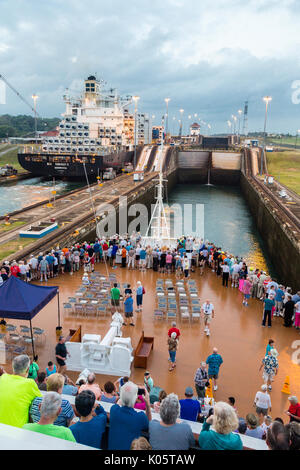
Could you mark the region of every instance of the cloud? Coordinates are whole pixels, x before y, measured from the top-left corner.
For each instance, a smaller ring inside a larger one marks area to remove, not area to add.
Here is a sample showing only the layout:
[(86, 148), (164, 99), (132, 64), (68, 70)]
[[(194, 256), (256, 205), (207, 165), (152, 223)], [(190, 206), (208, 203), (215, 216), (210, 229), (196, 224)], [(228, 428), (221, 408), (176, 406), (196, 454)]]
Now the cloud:
[[(270, 93), (273, 97), (269, 115), (268, 128), (275, 131), (293, 131), (298, 128), (299, 107), (291, 102), (292, 82), (300, 78), (298, 25), (300, 18), (300, 3), (292, 0), (251, 0), (247, 2), (240, 0), (185, 0), (115, 1), (91, 0), (87, 3), (76, 0), (37, 2), (33, 0), (15, 0), (13, 6), (9, 0), (2, 0), (0, 7), (0, 18), (5, 18), (5, 26), (0, 26), (0, 49), (1, 73), (29, 100), (34, 90), (40, 97), (38, 107), (43, 116), (60, 115), (64, 110), (62, 96), (66, 87), (70, 88), (91, 73), (96, 73), (123, 94), (139, 94), (139, 108), (161, 117), (165, 108), (164, 97), (170, 96), (169, 117), (179, 119), (179, 109), (184, 107), (185, 126), (188, 125), (187, 115), (197, 112), (200, 118), (211, 124), (213, 132), (226, 132), (228, 119), (249, 99), (249, 130), (262, 129), (264, 116), (263, 96)], [(31, 111), (8, 89), (6, 106), (1, 105), (0, 112), (23, 113)]]

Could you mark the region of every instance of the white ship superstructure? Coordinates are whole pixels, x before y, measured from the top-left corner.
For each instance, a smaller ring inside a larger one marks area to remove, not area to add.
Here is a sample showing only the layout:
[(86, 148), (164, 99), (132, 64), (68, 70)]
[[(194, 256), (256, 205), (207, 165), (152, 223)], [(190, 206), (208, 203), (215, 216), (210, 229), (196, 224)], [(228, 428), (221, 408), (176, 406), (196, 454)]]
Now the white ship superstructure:
[(124, 150), (130, 150), (129, 146), (130, 144), (124, 128), (124, 107), (131, 103), (131, 95), (121, 99), (114, 88), (105, 93), (101, 89), (101, 83), (97, 80), (95, 76), (89, 76), (84, 83), (84, 94), (79, 98), (71, 98), (68, 92), (64, 97), (66, 108), (63, 118), (59, 124), (59, 134), (54, 137), (48, 137), (43, 142), (43, 151), (48, 153), (73, 154), (87, 154), (103, 155)]

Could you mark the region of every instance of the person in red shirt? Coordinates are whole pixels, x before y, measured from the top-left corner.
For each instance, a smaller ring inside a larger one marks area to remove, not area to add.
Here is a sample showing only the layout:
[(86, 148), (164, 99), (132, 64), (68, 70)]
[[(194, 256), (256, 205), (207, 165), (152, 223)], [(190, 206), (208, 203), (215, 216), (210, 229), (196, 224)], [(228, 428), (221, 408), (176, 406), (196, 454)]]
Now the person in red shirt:
[(180, 331), (177, 327), (176, 329), (176, 322), (172, 322), (171, 326), (173, 326), (169, 329), (168, 334), (168, 336), (171, 337), (171, 335), (174, 331), (175, 332), (177, 336), (176, 337), (178, 340), (180, 336)]
[(285, 412), (290, 418), (290, 422), (295, 421), (299, 423), (300, 423), (300, 405), (296, 396), (289, 396), (288, 399), (290, 403), (289, 409), (286, 411)]
[(10, 270), (11, 274), (12, 275), (16, 277), (19, 277), (20, 269), (17, 263), (14, 261), (11, 266)]

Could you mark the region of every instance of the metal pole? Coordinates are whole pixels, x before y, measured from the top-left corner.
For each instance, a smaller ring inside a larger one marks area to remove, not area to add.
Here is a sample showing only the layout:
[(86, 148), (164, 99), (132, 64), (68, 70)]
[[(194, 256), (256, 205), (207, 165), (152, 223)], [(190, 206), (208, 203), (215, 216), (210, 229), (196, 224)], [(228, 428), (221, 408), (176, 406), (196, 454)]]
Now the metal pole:
[(168, 131), (168, 99), (166, 102), (166, 131), (165, 136), (167, 139)]
[(265, 120), (264, 125), (264, 139), (263, 150), (261, 156), (261, 161), (260, 174), (262, 177), (263, 171), (263, 159), (265, 154), (266, 138), (266, 132), (267, 116), (268, 104), (268, 100), (266, 100)]
[(58, 308), (58, 324), (59, 328), (61, 326), (60, 321), (60, 302), (59, 291), (57, 291)]
[(134, 171), (136, 168), (136, 126), (137, 128), (136, 122), (137, 108), (137, 104), (135, 100), (135, 111), (134, 109), (135, 117), (135, 121), (134, 138)]
[(33, 361), (35, 356), (34, 341), (33, 335), (32, 324), (31, 319), (30, 318), (30, 323), (31, 339), (32, 345), (33, 359)]

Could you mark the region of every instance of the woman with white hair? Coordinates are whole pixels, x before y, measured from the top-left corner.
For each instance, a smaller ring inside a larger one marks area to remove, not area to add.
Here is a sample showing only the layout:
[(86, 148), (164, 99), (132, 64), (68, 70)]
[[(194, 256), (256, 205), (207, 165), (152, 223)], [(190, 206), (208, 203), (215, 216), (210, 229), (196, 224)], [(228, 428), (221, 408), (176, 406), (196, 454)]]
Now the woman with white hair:
[(297, 396), (289, 396), (288, 399), (290, 403), (289, 409), (284, 412), (290, 417), (290, 422), (295, 421), (299, 423), (300, 423), (300, 404), (299, 404)]
[(266, 384), (264, 384), (260, 387), (262, 391), (258, 391), (256, 394), (254, 401), (254, 406), (256, 406), (256, 412), (260, 418), (264, 416), (268, 415), (268, 411), (271, 411), (271, 399), (269, 394), (267, 391), (268, 388)]
[(174, 330), (168, 338), (169, 359), (171, 363), (170, 366), (169, 371), (173, 371), (176, 366), (176, 354), (178, 343), (177, 333)]
[(139, 412), (133, 409), (138, 396), (138, 386), (129, 380), (120, 389), (120, 398), (119, 402), (111, 407), (110, 412), (110, 425), (108, 441), (108, 450), (129, 450), (133, 440), (139, 438), (142, 434), (143, 431), (148, 431), (149, 423), (152, 420), (149, 396), (148, 391), (144, 388), (145, 391), (144, 398), (146, 406), (146, 412)]
[(159, 411), (161, 420), (160, 421), (156, 420), (151, 421), (149, 425), (149, 438), (150, 444), (154, 450), (186, 450), (195, 445), (195, 440), (190, 426), (184, 422), (177, 422), (180, 415), (180, 405), (177, 394), (171, 393), (165, 398), (161, 402)]
[(237, 415), (232, 406), (224, 402), (217, 402), (214, 408), (214, 412), (203, 424), (201, 432), (199, 436), (199, 445), (202, 450), (243, 450), (243, 445), (239, 434), (232, 432), (237, 429), (239, 424)]
[(145, 292), (143, 287), (141, 281), (137, 281), (136, 296), (136, 301), (137, 307), (136, 311), (138, 312), (142, 311), (143, 297), (143, 295)]

